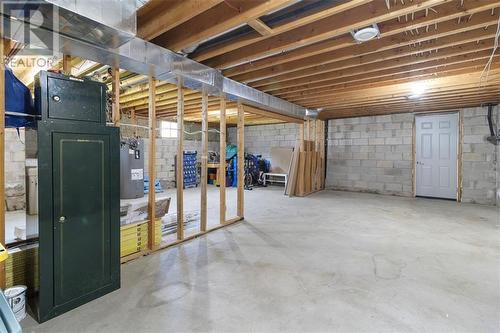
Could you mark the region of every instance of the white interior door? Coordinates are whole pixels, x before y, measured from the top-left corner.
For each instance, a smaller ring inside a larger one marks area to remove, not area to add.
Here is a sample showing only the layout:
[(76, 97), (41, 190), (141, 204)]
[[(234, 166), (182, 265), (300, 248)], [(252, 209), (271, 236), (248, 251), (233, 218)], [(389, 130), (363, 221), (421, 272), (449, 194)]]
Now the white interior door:
[(420, 116), (416, 116), (416, 196), (424, 196), (431, 197), (455, 199), (457, 195), (457, 165), (458, 113), (451, 113), (449, 114), (441, 114)]

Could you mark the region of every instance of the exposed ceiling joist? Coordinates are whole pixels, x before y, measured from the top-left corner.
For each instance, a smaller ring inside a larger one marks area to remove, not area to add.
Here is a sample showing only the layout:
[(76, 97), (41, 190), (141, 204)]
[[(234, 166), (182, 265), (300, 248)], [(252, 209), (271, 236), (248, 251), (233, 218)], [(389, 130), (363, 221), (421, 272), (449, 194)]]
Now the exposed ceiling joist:
[(193, 54), (193, 59), (201, 62), (214, 57), (263, 40), (272, 35), (277, 35), (308, 24), (312, 23), (316, 21), (362, 5), (370, 2), (373, 0), (353, 0), (343, 3), (337, 3), (333, 1), (331, 6), (327, 8), (323, 8), (318, 11), (295, 20), (277, 26), (272, 29), (272, 33), (267, 35), (249, 34), (242, 36), (235, 40), (231, 40), (227, 42), (218, 44), (214, 46)]
[(177, 51), (191, 47), (220, 34), (260, 17), (268, 12), (278, 9), (292, 2), (292, 0), (254, 0), (250, 1), (246, 0), (226, 0), (178, 26), (155, 38), (153, 41), (157, 44), (172, 50)]
[(392, 19), (402, 15), (409, 14), (417, 10), (426, 8), (448, 2), (453, 0), (416, 0), (412, 2), (399, 2), (388, 10), (383, 1), (375, 1), (346, 11), (332, 16), (321, 19), (309, 24), (266, 39), (210, 59), (205, 62), (209, 66), (222, 69), (234, 66), (239, 64), (256, 60), (260, 58), (283, 52), (345, 34), (355, 29)]
[[(473, 29), (493, 23), (498, 19), (498, 12), (492, 14), (491, 8), (500, 7), (500, 3), (493, 1), (474, 1), (466, 3), (466, 7), (453, 8), (456, 3), (451, 3), (435, 7), (440, 11), (436, 13), (432, 12), (427, 16), (417, 16), (414, 20), (399, 22), (394, 19), (398, 24), (385, 26), (385, 23), (378, 23), (381, 30), (381, 39), (375, 40), (358, 45), (361, 53), (368, 53), (371, 49), (382, 50), (390, 44), (395, 45), (407, 45), (413, 41), (417, 43), (428, 37), (438, 38), (444, 35)], [(337, 38), (302, 47), (276, 55), (236, 66), (225, 70), (224, 75), (239, 80), (246, 80), (238, 75), (262, 69), (268, 68), (275, 73), (281, 72), (281, 67), (272, 67), (289, 62), (300, 63), (303, 58), (313, 58), (318, 55), (348, 47), (357, 46), (351, 35), (345, 35)], [(457, 18), (468, 14), (467, 18), (458, 22)], [(415, 34), (404, 34), (405, 31), (415, 31)]]
[(223, 0), (151, 0), (138, 10), (137, 15), (137, 35), (146, 40), (150, 40), (168, 31), (198, 15), (223, 2)]

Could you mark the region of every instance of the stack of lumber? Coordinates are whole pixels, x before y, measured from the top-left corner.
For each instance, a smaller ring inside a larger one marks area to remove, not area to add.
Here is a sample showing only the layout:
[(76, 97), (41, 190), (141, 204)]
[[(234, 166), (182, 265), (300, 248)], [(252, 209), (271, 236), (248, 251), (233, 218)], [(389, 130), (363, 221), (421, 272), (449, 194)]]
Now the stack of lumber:
[(36, 242), (35, 244), (25, 245), (13, 248), (9, 248), (8, 251), (9, 255), (5, 262), (6, 289), (15, 285), (26, 285), (30, 291), (38, 290), (39, 283), (38, 272), (38, 245)]
[[(120, 244), (120, 252), (121, 258), (148, 249), (148, 220), (139, 222), (120, 226), (120, 235), (121, 239)], [(157, 219), (155, 222), (155, 245), (159, 245), (161, 241), (162, 234), (161, 227), (161, 220)]]
[(307, 120), (305, 124), (300, 126), (300, 136), (295, 146), (290, 167), (287, 186), (286, 185), (285, 193), (290, 196), (306, 196), (310, 194), (324, 189), (325, 184), (324, 173), (325, 158), (324, 135), (324, 122), (320, 120)]

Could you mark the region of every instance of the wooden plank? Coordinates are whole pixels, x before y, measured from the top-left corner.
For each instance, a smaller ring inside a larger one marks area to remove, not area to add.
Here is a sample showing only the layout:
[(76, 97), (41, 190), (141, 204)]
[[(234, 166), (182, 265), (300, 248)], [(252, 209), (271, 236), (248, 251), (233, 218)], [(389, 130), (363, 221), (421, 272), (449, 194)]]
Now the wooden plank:
[(114, 66), (111, 70), (112, 74), (112, 96), (113, 101), (112, 106), (112, 121), (115, 127), (120, 125), (120, 117), (121, 119), (120, 110), (120, 75), (119, 68), (115, 67)]
[(149, 153), (148, 168), (149, 182), (148, 205), (148, 243), (150, 251), (155, 249), (155, 234), (156, 232), (154, 222), (156, 219), (155, 213), (156, 209), (156, 195), (155, 191), (156, 171), (156, 125), (157, 127), (156, 115), (155, 98), (156, 80), (151, 75), (149, 78), (149, 112), (148, 116), (149, 124)]
[(290, 169), (288, 175), (288, 182), (286, 187), (285, 194), (289, 196), (295, 196), (296, 194), (296, 188), (298, 173), (299, 163), (300, 145), (300, 141), (298, 140), (297, 139), (294, 149), (292, 157), (292, 161), (290, 165)]
[[(484, 67), (483, 59), (489, 58), (491, 51), (487, 49), (478, 52), (469, 49), (469, 53), (452, 56), (444, 59), (436, 59), (418, 64), (409, 64), (400, 67), (394, 66), (381, 70), (374, 69), (368, 73), (356, 70), (357, 73), (350, 72), (349, 76), (345, 74), (341, 77), (334, 77), (329, 74), (315, 82), (311, 82), (301, 85), (292, 86), (285, 88), (274, 86), (268, 88), (273, 90), (273, 95), (283, 98), (289, 99), (291, 95), (298, 95), (317, 90), (321, 88), (331, 88), (338, 85), (343, 86), (349, 83), (360, 82), (370, 82), (387, 80), (404, 79), (429, 74), (430, 75), (434, 72), (441, 72), (461, 69), (465, 66), (472, 67), (478, 66), (482, 62)], [(447, 66), (443, 69), (438, 67)], [(318, 97), (313, 100), (317, 101)]]
[[(7, 41), (0, 37), (0, 164), (1, 168), (0, 177), (0, 243), (5, 246), (5, 214), (6, 210), (5, 203), (5, 74), (4, 51), (4, 45)], [(0, 288), (5, 288), (5, 267), (4, 262), (0, 262)]]
[(220, 229), (230, 225), (234, 224), (243, 220), (241, 217), (235, 217), (237, 218), (230, 219), (224, 223), (210, 228), (204, 232), (200, 232), (190, 235), (186, 237), (181, 240), (177, 240), (173, 242), (169, 243), (164, 243), (159, 246), (155, 251), (149, 251), (149, 250), (138, 252), (128, 256), (121, 258), (121, 263), (123, 264), (130, 261), (137, 259), (143, 256), (146, 256), (159, 251), (176, 246), (189, 241), (205, 235), (209, 233)]
[(238, 157), (237, 164), (237, 216), (243, 219), (244, 215), (244, 160), (244, 146), (245, 148), (244, 139), (244, 108), (242, 103), (238, 101), (238, 113), (237, 136), (237, 159)]
[(151, 0), (137, 11), (137, 35), (146, 40), (150, 40), (166, 32), (223, 2), (223, 0), (171, 0), (167, 1), (163, 0)]
[(184, 134), (184, 95), (183, 80), (181, 76), (179, 76), (177, 82), (177, 125), (178, 129), (177, 142), (178, 140), (177, 149), (176, 176), (176, 192), (177, 214), (177, 239), (180, 240), (184, 239), (184, 223), (183, 200), (183, 187), (184, 182), (183, 171), (183, 156)]
[(263, 22), (259, 19), (254, 19), (247, 22), (249, 26), (250, 26), (260, 34), (263, 36), (268, 36), (272, 34), (273, 32), (273, 30)]
[(62, 68), (63, 72), (67, 75), (71, 75), (72, 67), (71, 62), (72, 58), (71, 55), (67, 54), (64, 54), (63, 57), (63, 64)]
[(220, 210), (220, 224), (224, 224), (226, 221), (226, 157), (226, 101), (223, 95), (220, 99), (220, 152), (219, 183), (220, 205), (219, 212)]
[(389, 12), (387, 9), (384, 1), (375, 1), (349, 10), (331, 17), (327, 17), (297, 28), (292, 31), (288, 31), (257, 42), (210, 59), (206, 62), (207, 66), (223, 69), (245, 62), (250, 62), (257, 59), (318, 42), (348, 33), (360, 27), (366, 26), (395, 18), (402, 15), (408, 14), (443, 3), (450, 0), (426, 0), (417, 2), (410, 2), (406, 4), (397, 3)]
[(305, 192), (306, 192), (305, 187), (305, 180), (306, 160), (306, 152), (302, 150), (299, 154), (299, 159), (298, 178), (297, 195), (300, 196), (304, 196)]
[(202, 116), (202, 128), (201, 132), (202, 138), (201, 165), (201, 180), (200, 216), (200, 231), (206, 231), (207, 225), (207, 193), (208, 169), (207, 165), (208, 161), (208, 94), (205, 87), (203, 88), (202, 95), (202, 106), (201, 110)]
[(323, 54), (321, 60), (316, 59), (308, 62), (304, 59), (290, 63), (285, 66), (281, 65), (279, 71), (274, 70), (263, 78), (254, 78), (242, 81), (248, 83), (257, 88), (270, 84), (289, 81), (326, 73), (334, 71), (347, 70), (360, 66), (377, 63), (390, 63), (389, 60), (396, 59), (404, 65), (405, 58), (412, 63), (417, 63), (428, 58), (424, 57), (416, 57), (415, 54), (425, 54), (439, 50), (455, 47), (459, 45), (470, 43), (476, 43), (480, 40), (486, 42), (495, 36), (495, 32), (480, 28), (469, 32), (442, 38), (432, 43), (428, 43), (418, 44), (414, 47), (403, 48), (397, 44), (392, 44), (392, 49), (376, 52), (372, 50), (367, 54), (360, 53), (358, 48), (346, 48), (342, 50), (347, 55), (342, 56), (338, 50)]
[[(409, 21), (390, 27), (383, 25), (381, 38), (357, 45), (349, 34), (338, 38), (296, 49), (292, 51), (237, 66), (224, 71), (224, 75), (241, 82), (251, 82), (257, 79), (263, 78), (309, 67), (361, 56), (377, 52), (398, 48), (402, 51), (404, 46), (412, 46), (415, 51), (433, 40), (439, 45), (444, 38), (449, 44), (460, 38), (460, 35), (464, 34), (463, 38), (472, 38), (480, 33), (478, 30), (495, 24), (497, 20), (486, 8), (490, 6), (480, 6), (471, 11), (467, 8), (469, 14), (474, 14), (461, 24), (457, 24), (456, 18), (465, 14), (461, 11), (443, 12), (436, 18), (431, 16)], [(402, 33), (416, 28), (422, 32), (418, 34)], [(439, 23), (439, 29), (426, 29), (427, 24), (433, 25)], [(478, 10), (487, 10), (481, 12)]]
[[(344, 70), (338, 70), (336, 66), (332, 67), (336, 63), (329, 64), (324, 66), (324, 71), (299, 78), (288, 80), (284, 82), (280, 82), (261, 85), (252, 84), (252, 86), (266, 92), (273, 91), (280, 91), (287, 88), (292, 88), (303, 85), (317, 83), (335, 79), (351, 77), (357, 75), (362, 75), (371, 74), (380, 77), (380, 72), (391, 70), (389, 74), (395, 74), (408, 71), (415, 71), (416, 65), (424, 66), (427, 64), (440, 61), (444, 65), (451, 63), (455, 60), (460, 60), (461, 57), (467, 56), (467, 61), (484, 58), (485, 53), (491, 54), (490, 50), (494, 45), (494, 41), (490, 39), (478, 42), (472, 42), (464, 44), (459, 48), (453, 47), (448, 47), (423, 57), (416, 57), (413, 55), (407, 55), (399, 58), (379, 61), (357, 66), (354, 65)], [(451, 58), (449, 62), (447, 58)]]
[(243, 105), (245, 112), (258, 115), (264, 116), (268, 118), (280, 120), (287, 122), (300, 124), (303, 123), (303, 119), (285, 115), (260, 109), (249, 105)]
[(194, 18), (155, 38), (154, 42), (159, 45), (166, 47), (172, 50), (177, 51), (184, 49), (227, 31), (251, 20), (258, 18), (268, 12), (279, 8), (293, 0), (275, 0), (271, 1), (265, 0), (255, 0), (251, 1), (245, 0), (233, 0), (229, 3), (224, 2), (217, 5)]
[[(361, 5), (373, 1), (371, 0), (351, 0), (346, 3), (334, 4), (332, 7), (324, 8), (309, 15), (279, 25), (272, 29), (272, 34), (279, 34), (310, 23), (315, 21)], [(218, 43), (216, 46), (210, 47), (194, 54), (192, 58), (200, 62), (231, 51), (239, 48), (259, 41), (271, 35), (246, 34), (243, 36), (224, 43)]]

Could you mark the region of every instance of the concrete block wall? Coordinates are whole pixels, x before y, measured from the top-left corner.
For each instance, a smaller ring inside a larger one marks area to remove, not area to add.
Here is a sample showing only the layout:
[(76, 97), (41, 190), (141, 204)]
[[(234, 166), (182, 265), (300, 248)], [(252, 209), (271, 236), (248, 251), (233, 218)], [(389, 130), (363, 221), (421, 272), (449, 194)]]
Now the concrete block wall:
[[(177, 138), (161, 138), (158, 130), (156, 141), (156, 178), (160, 180), (163, 188), (171, 188), (175, 186), (175, 169), (174, 165), (177, 152)], [(185, 131), (193, 134), (184, 133), (184, 150), (196, 150), (199, 158), (201, 155), (201, 124), (197, 123), (191, 123), (185, 122)], [(145, 128), (137, 128), (137, 135), (143, 139), (145, 149), (144, 153), (145, 161), (145, 175), (148, 176), (149, 146), (148, 130)], [(214, 151), (219, 152), (219, 133), (210, 130), (209, 135), (209, 151)], [(120, 130), (122, 137), (132, 137), (134, 132), (134, 128), (127, 126), (122, 126)], [(140, 117), (137, 122), (141, 126), (148, 126), (148, 120)], [(122, 118), (122, 123), (130, 123), (130, 119), (126, 118)], [(160, 122), (158, 122), (158, 128), (160, 128)]]
[[(498, 147), (488, 142), (486, 139), (490, 134), (487, 118), (487, 107), (479, 107), (477, 108), (468, 108), (462, 110), (464, 134), (463, 139), (463, 179), (462, 183), (463, 189), (462, 201), (465, 202), (485, 204), (491, 205), (500, 204), (500, 199), (497, 194), (500, 190), (499, 184), (498, 161), (499, 156)], [(500, 120), (500, 114), (498, 106), (494, 108), (494, 115), (493, 119)], [(500, 124), (498, 121), (497, 126)]]
[(328, 120), (328, 146), (326, 187), (332, 189), (357, 191), (405, 196), (412, 196), (412, 148), (413, 114), (399, 114), (393, 115)]
[(24, 129), (20, 129), (19, 136), (16, 129), (7, 128), (5, 131), (5, 175), (6, 197), (6, 207), (8, 211), (25, 209), (25, 195), (25, 133)]
[[(160, 181), (163, 188), (171, 188), (175, 186), (175, 157), (177, 153), (177, 139), (167, 138), (156, 138), (156, 176)], [(198, 161), (201, 161), (201, 141), (189, 140), (184, 140), (184, 150), (194, 150), (198, 152)], [(145, 158), (145, 175), (148, 176), (148, 169), (149, 153), (148, 149), (149, 145), (149, 138), (144, 139), (145, 150), (144, 154)], [(209, 141), (208, 147), (209, 151), (219, 151), (219, 142)]]
[[(280, 124), (254, 125), (245, 127), (245, 151), (252, 154), (259, 155), (266, 159), (270, 159), (270, 151), (271, 147), (288, 147), (293, 148), (298, 138), (299, 130), (299, 125), (292, 123)], [(228, 134), (227, 142), (236, 145), (237, 143), (237, 127), (230, 127), (227, 132)]]
[[(413, 132), (414, 114), (396, 114), (390, 115), (329, 120), (327, 167), (327, 188), (335, 189), (407, 196), (413, 196)], [(460, 110), (463, 121), (463, 149), (462, 162), (463, 192), (462, 201), (466, 202), (500, 206), (500, 171), (498, 165), (500, 154), (500, 146), (495, 146), (486, 140), (489, 135), (486, 106)], [(500, 127), (500, 109), (497, 105), (494, 109), (494, 117), (497, 121), (497, 127)]]

